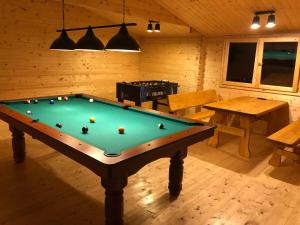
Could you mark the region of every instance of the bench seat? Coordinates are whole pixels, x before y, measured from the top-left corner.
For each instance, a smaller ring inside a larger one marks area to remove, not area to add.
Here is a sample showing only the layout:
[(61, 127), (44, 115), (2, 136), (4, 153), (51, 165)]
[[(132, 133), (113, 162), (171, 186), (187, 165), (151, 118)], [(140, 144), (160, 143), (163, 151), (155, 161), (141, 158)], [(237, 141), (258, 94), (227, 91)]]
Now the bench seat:
[(269, 163), (274, 166), (280, 166), (281, 162), (281, 157), (284, 156), (287, 158), (294, 160), (299, 160), (300, 156), (299, 146), (300, 142), (300, 120), (296, 120), (298, 121), (293, 122), (287, 126), (281, 129), (268, 137), (268, 139), (272, 142), (276, 144), (276, 147), (270, 160)]

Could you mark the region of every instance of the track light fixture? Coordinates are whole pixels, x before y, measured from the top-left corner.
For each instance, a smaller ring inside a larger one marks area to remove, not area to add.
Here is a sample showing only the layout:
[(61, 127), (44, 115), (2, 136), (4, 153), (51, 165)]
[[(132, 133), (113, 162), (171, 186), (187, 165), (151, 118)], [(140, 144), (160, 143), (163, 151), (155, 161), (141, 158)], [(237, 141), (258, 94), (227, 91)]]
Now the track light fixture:
[(275, 16), (276, 15), (272, 14), (268, 16), (268, 18), (266, 26), (268, 28), (272, 28), (276, 26), (275, 20)]
[(152, 33), (153, 31), (153, 26), (151, 22), (150, 21), (147, 27), (147, 32)]
[[(140, 52), (141, 48), (133, 37), (129, 35), (127, 28), (129, 26), (136, 26), (136, 23), (125, 23), (125, 0), (123, 0), (123, 24), (117, 24), (98, 26), (90, 26), (86, 27), (65, 29), (64, 22), (64, 0), (62, 0), (63, 28), (56, 31), (61, 33), (60, 37), (51, 44), (50, 49), (57, 50), (71, 50), (92, 51), (96, 51), (105, 50), (109, 51), (132, 52)], [(108, 43), (105, 48), (102, 42), (95, 35), (93, 31), (95, 29), (108, 28), (112, 28), (115, 27), (120, 27), (119, 31)], [(78, 40), (77, 44), (68, 37), (67, 31), (78, 31), (81, 30), (87, 30), (86, 34)]]
[(275, 19), (275, 14), (274, 16), (275, 11), (273, 10), (270, 10), (266, 11), (259, 11), (255, 12), (251, 26), (251, 29), (256, 29), (260, 28), (260, 15), (264, 15), (269, 14), (267, 21), (266, 27), (268, 28), (272, 28), (276, 26)]
[(251, 26), (251, 29), (256, 29), (260, 28), (260, 17), (256, 15), (257, 16), (254, 16)]
[[(149, 20), (149, 22), (147, 28), (147, 32), (152, 33), (154, 31), (155, 32), (160, 32), (160, 25), (159, 21)], [(152, 24), (152, 23), (156, 23), (154, 29), (153, 31), (153, 25)]]

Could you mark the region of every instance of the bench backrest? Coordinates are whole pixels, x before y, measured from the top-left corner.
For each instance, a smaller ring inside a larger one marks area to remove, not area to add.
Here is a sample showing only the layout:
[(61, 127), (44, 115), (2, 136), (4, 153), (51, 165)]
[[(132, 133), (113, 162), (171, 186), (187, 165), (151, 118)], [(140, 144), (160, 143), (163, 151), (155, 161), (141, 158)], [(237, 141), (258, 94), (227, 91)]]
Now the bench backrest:
[(205, 104), (210, 103), (217, 101), (217, 95), (216, 90), (212, 89), (210, 90), (209, 90), (194, 92), (178, 94), (169, 95), (168, 98), (169, 111), (171, 112), (175, 112), (181, 110), (193, 107), (201, 106)]

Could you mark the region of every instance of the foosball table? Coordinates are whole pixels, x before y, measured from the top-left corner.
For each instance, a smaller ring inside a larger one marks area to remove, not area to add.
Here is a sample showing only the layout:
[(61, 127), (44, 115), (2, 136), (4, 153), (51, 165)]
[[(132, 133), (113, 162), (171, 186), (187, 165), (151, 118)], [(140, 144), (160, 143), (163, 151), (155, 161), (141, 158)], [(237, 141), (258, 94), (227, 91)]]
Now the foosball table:
[(117, 98), (119, 102), (123, 102), (125, 100), (134, 101), (136, 106), (141, 106), (142, 102), (152, 101), (152, 109), (157, 110), (158, 104), (166, 105), (166, 103), (159, 102), (160, 99), (166, 99), (167, 95), (176, 94), (178, 87), (178, 83), (168, 82), (170, 81), (154, 80), (149, 81), (145, 81), (125, 82), (119, 82), (116, 84), (117, 92)]

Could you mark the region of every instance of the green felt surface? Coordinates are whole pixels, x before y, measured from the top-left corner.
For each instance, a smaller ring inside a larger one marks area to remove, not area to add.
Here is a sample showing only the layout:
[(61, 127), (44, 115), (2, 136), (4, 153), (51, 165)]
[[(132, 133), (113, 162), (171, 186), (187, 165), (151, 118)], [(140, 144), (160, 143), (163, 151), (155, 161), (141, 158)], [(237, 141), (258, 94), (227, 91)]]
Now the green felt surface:
[[(91, 103), (85, 97), (72, 97), (67, 101), (59, 101), (55, 99), (55, 104), (49, 104), (49, 99), (39, 99), (39, 104), (25, 104), (22, 102), (10, 102), (7, 106), (12, 109), (33, 119), (39, 119), (39, 122), (43, 123), (105, 151), (106, 154), (120, 154), (124, 150), (155, 139), (182, 131), (197, 125), (164, 116), (159, 116), (155, 114), (131, 108), (126, 110), (116, 104), (109, 104), (99, 101), (95, 101)], [(81, 130), (84, 125), (88, 126), (89, 130), (88, 134), (82, 134)], [(125, 134), (122, 135), (117, 132), (119, 127), (125, 127)], [(96, 117), (96, 123), (89, 123), (89, 117)], [(163, 123), (166, 129), (158, 129), (158, 123)], [(57, 122), (63, 125), (62, 129), (56, 127)], [(27, 110), (33, 111), (31, 115), (26, 114)]]

